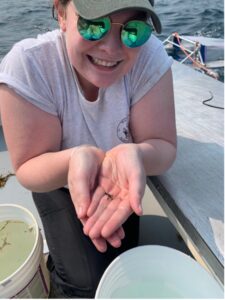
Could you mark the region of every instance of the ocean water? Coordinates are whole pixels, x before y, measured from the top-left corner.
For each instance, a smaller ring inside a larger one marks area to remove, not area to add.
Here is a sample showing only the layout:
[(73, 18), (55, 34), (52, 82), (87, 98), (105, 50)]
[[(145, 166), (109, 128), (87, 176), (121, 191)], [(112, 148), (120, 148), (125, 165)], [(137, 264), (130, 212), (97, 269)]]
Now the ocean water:
[[(173, 32), (178, 32), (179, 34), (192, 35), (202, 35), (215, 38), (224, 38), (224, 2), (221, 0), (188, 0), (190, 1), (176, 0), (171, 1), (165, 0), (155, 0), (155, 9), (159, 15), (162, 23), (163, 29), (162, 33), (158, 36), (162, 41)], [(0, 62), (4, 55), (8, 52), (14, 43), (27, 37), (34, 37), (38, 34), (58, 27), (57, 22), (52, 18), (51, 9), (53, 0), (0, 0)]]

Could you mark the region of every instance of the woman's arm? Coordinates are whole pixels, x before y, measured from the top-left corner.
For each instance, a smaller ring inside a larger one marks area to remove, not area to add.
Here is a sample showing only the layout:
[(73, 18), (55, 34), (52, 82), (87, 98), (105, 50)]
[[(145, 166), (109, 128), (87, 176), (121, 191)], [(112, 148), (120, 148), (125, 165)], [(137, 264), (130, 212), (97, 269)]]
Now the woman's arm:
[(175, 116), (174, 99), (172, 77), (172, 73), (170, 69), (153, 88), (137, 103), (132, 107), (131, 112), (130, 126), (132, 135), (135, 143), (137, 144), (142, 157), (146, 175), (159, 175), (166, 171), (172, 164), (176, 156), (176, 129)]
[(5, 85), (0, 85), (0, 106), (1, 116), (5, 138), (15, 172), (18, 179), (27, 189), (38, 192), (46, 192), (64, 186), (67, 182), (68, 165), (71, 149), (59, 152), (61, 140), (61, 127), (59, 119), (57, 117), (45, 112), (31, 104)]

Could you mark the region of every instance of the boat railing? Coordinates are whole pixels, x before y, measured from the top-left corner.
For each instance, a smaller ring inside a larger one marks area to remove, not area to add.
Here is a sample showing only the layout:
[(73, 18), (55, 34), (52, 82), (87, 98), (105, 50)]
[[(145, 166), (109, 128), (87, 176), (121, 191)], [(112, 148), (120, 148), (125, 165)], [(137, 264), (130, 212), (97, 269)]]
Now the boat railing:
[[(182, 63), (183, 63), (191, 57), (194, 57), (195, 60), (198, 56), (198, 58), (203, 65), (204, 63), (204, 61), (201, 52), (201, 44), (198, 42), (190, 40), (179, 35), (177, 34), (179, 33), (172, 33), (168, 38), (163, 41), (163, 43), (164, 45), (169, 44), (174, 46), (178, 48), (176, 49), (180, 49), (186, 52), (186, 55), (184, 59), (179, 62)], [(182, 41), (184, 41), (192, 45), (193, 45), (193, 49), (191, 49), (182, 44)]]
[[(181, 64), (186, 63), (189, 61), (193, 66), (193, 67), (198, 69), (200, 71), (216, 79), (218, 79), (218, 74), (210, 69), (207, 65), (206, 62), (206, 46), (201, 44), (200, 42), (196, 40), (192, 40), (180, 35), (176, 32), (174, 32), (167, 38), (163, 41), (164, 46), (167, 51), (172, 50), (176, 60), (177, 57), (178, 59)], [(181, 51), (183, 55), (182, 57), (177, 53)]]

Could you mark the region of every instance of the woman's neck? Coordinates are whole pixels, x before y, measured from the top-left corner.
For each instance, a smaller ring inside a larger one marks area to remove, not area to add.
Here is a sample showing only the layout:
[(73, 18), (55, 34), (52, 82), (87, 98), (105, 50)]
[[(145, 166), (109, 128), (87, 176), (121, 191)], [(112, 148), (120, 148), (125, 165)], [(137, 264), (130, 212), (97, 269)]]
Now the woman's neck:
[(98, 99), (99, 89), (99, 88), (95, 86), (84, 78), (79, 74), (76, 72), (79, 83), (82, 90), (82, 92), (87, 101), (93, 102), (97, 100)]

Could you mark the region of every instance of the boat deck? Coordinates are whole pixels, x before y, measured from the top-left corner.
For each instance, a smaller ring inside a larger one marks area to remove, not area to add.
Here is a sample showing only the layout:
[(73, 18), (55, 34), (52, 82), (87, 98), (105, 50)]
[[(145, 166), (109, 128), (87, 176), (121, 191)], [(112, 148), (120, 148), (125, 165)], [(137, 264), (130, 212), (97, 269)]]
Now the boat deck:
[[(148, 183), (154, 194), (169, 218), (173, 223), (184, 239), (189, 248), (197, 260), (211, 272), (219, 282), (223, 283), (224, 279), (224, 168), (224, 110), (222, 109), (224, 105), (224, 84), (185, 65), (174, 62), (173, 68), (175, 99), (177, 129), (178, 137), (178, 148), (177, 159), (171, 168), (164, 175), (152, 178), (148, 178)], [(202, 102), (211, 99), (204, 104)]]

